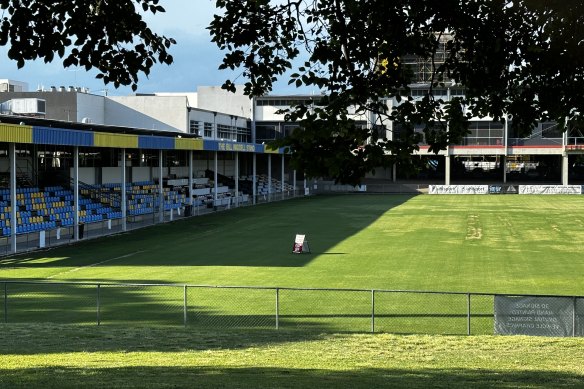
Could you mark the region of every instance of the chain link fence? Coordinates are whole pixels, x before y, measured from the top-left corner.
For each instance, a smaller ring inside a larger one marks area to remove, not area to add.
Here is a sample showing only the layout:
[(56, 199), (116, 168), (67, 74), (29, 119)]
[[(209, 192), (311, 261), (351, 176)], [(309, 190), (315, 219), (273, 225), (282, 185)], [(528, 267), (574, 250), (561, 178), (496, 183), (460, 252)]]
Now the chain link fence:
[(48, 323), (98, 325), (186, 326), (201, 329), (233, 329), (280, 330), (327, 333), (350, 332), (468, 335), (493, 334), (516, 334), (562, 336), (584, 336), (584, 297), (540, 296), (516, 296), (488, 294), (346, 289), (327, 289), (136, 284), (76, 283), (0, 281), (0, 323)]

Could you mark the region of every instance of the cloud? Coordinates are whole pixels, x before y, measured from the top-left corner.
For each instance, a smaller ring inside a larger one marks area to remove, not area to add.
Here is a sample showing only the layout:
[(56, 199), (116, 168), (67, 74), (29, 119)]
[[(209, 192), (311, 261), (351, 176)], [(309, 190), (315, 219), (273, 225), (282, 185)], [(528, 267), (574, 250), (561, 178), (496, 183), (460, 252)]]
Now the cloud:
[(141, 78), (138, 91), (146, 93), (153, 92), (176, 92), (195, 91), (198, 86), (209, 86), (220, 85), (228, 78), (233, 80), (238, 74), (230, 71), (221, 71), (217, 69), (221, 62), (222, 54), (216, 46), (210, 42), (210, 38), (196, 36), (192, 37), (185, 37), (177, 42), (171, 51), (175, 62), (169, 66), (163, 65), (156, 65), (148, 78)]

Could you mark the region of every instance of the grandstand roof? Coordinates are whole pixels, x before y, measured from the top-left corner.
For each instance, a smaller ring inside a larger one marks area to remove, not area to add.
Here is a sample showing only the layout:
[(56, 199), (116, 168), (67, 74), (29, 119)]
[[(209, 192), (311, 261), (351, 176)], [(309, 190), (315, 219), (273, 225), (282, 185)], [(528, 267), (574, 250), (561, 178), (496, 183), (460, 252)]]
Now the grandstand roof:
[(12, 115), (0, 115), (0, 123), (19, 124), (23, 123), (26, 125), (58, 128), (74, 130), (95, 131), (120, 134), (151, 135), (176, 138), (179, 134), (183, 138), (201, 138), (199, 135), (173, 131), (153, 130), (135, 128), (122, 126), (104, 125), (92, 123), (86, 123), (65, 121), (33, 117)]

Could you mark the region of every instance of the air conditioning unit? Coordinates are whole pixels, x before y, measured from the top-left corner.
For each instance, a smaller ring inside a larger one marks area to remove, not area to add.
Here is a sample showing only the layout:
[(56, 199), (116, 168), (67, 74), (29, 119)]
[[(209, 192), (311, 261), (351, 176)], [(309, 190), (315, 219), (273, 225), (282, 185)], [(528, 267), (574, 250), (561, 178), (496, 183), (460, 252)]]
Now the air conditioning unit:
[(35, 116), (40, 115), (46, 115), (46, 100), (42, 99), (32, 98), (23, 98), (21, 99), (13, 99), (9, 101), (10, 109), (13, 114), (30, 116), (33, 115)]

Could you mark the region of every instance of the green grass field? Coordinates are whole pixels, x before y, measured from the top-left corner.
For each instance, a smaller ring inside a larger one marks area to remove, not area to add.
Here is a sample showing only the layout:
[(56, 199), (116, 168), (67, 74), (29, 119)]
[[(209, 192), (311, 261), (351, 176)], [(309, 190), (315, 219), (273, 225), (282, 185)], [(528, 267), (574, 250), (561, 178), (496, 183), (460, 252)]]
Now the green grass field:
[[(305, 198), (207, 215), (51, 250), (0, 259), (0, 281), (47, 281), (49, 285), (6, 284), (9, 298), (0, 302), (0, 352), (0, 387), (166, 387), (404, 387), (572, 387), (584, 382), (584, 369), (581, 365), (583, 340), (492, 336), (391, 335), (387, 333), (466, 334), (466, 295), (424, 295), (404, 293), (377, 293), (375, 331), (383, 334), (365, 335), (371, 328), (371, 289), (569, 295), (583, 295), (584, 199), (580, 196), (427, 196), (349, 195)], [(307, 288), (356, 288), (364, 292), (279, 290), (280, 331), (274, 331), (275, 289), (244, 289), (188, 288), (188, 326), (183, 328), (184, 287), (116, 287), (109, 283), (140, 283)], [(472, 334), (493, 334), (492, 296), (474, 296), (472, 302)], [(290, 253), (295, 233), (308, 233), (312, 254), (297, 255)], [(96, 285), (59, 285), (60, 281), (100, 283), (101, 327), (96, 327)]]
[[(99, 293), (99, 324), (184, 324), (184, 306), (187, 299), (187, 323), (198, 328), (232, 327), (245, 328), (275, 328), (275, 300), (279, 303), (279, 328), (334, 332), (339, 331), (371, 331), (372, 289), (450, 292), (582, 295), (584, 265), (582, 258), (584, 231), (579, 215), (584, 204), (579, 196), (421, 196), (353, 195), (307, 198), (212, 214), (74, 245), (1, 260), (0, 271), (4, 280), (30, 280), (102, 283)], [(467, 296), (378, 292), (375, 296), (375, 332), (465, 334), (467, 330)], [(10, 297), (0, 303), (0, 319), (6, 322), (48, 322), (93, 324), (97, 322), (95, 285), (46, 285), (8, 284), (6, 293)], [(490, 334), (493, 330), (493, 297), (472, 295), (472, 334)], [(115, 287), (107, 284), (122, 283), (174, 284), (298, 288), (354, 288), (363, 292), (257, 289), (235, 289), (164, 287)], [(312, 253), (299, 255), (290, 253), (296, 232), (308, 234)]]
[(285, 332), (201, 332), (178, 328), (170, 332), (165, 328), (140, 328), (96, 327), (89, 330), (83, 327), (35, 325), (0, 326), (0, 388), (228, 388), (341, 388), (573, 388), (582, 387), (584, 376), (584, 340), (580, 338), (557, 338), (486, 336), (457, 337), (449, 336), (401, 336), (389, 334), (366, 335), (362, 334), (323, 334), (313, 335)]
[[(584, 199), (578, 196), (438, 196), (356, 195), (308, 198), (238, 209), (199, 217), (71, 246), (0, 260), (1, 279), (197, 284), (202, 285), (228, 285), (384, 289), (584, 295), (584, 260)], [(295, 233), (308, 233), (312, 254), (296, 255), (290, 254)]]

